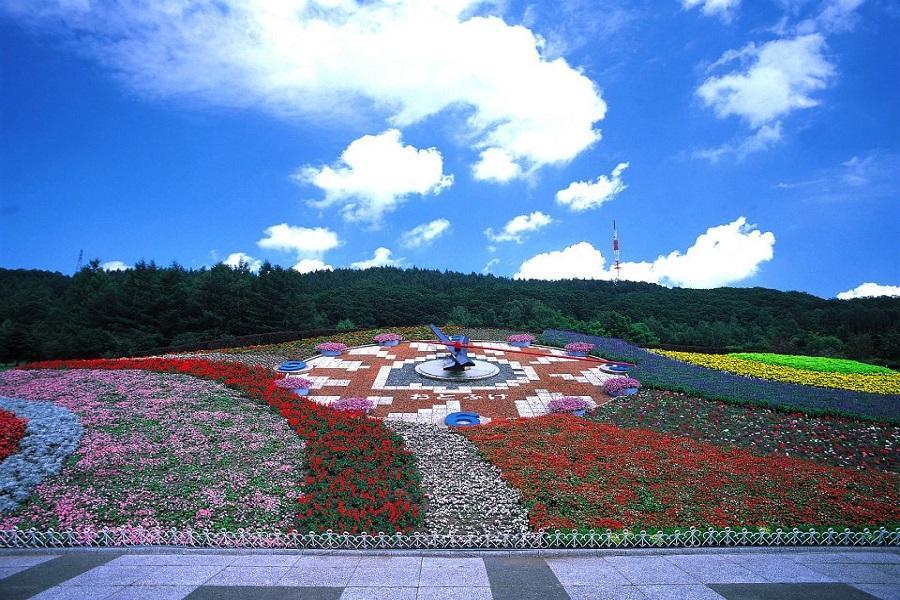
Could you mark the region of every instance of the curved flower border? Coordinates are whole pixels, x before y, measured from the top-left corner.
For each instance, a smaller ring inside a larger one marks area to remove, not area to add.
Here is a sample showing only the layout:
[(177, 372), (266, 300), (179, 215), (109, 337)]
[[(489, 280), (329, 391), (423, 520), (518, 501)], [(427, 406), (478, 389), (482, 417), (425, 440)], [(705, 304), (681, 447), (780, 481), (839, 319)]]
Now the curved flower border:
[(27, 419), (26, 432), (20, 443), (20, 451), (0, 463), (0, 512), (9, 512), (28, 499), (32, 491), (42, 480), (59, 472), (65, 459), (76, 450), (84, 430), (76, 415), (63, 407), (49, 403), (0, 397), (0, 408)]

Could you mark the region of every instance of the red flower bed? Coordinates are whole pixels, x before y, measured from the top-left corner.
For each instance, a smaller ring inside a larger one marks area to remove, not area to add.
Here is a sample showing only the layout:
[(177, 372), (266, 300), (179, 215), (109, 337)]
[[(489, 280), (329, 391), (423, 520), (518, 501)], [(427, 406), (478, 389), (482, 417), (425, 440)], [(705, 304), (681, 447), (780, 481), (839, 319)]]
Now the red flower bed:
[(19, 443), (25, 433), (27, 420), (19, 418), (14, 414), (8, 411), (0, 410), (0, 461), (19, 451)]
[(420, 523), (419, 504), (422, 496), (412, 456), (397, 438), (377, 421), (323, 407), (274, 385), (280, 377), (269, 369), (241, 364), (189, 359), (113, 359), (54, 361), (28, 364), (25, 369), (101, 369), (122, 370), (131, 369), (184, 374), (218, 381), (249, 396), (266, 402), (280, 413), (297, 433), (307, 441), (308, 474), (304, 482), (297, 527), (298, 531), (378, 532), (408, 531)]
[(896, 474), (873, 471), (859, 472), (782, 456), (755, 456), (744, 450), (711, 445), (684, 438), (667, 436), (643, 429), (624, 429), (565, 415), (552, 415), (528, 420), (461, 429), (503, 473), (503, 477), (524, 495), (533, 527), (549, 529), (711, 526), (847, 526), (895, 524), (900, 520), (900, 506), (897, 502), (900, 479)]

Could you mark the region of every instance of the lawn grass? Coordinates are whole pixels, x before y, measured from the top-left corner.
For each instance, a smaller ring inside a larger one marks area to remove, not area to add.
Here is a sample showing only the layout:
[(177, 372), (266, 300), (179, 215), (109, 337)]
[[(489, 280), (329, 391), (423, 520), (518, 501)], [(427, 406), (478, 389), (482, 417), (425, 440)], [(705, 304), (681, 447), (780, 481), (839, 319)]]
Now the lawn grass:
[(895, 374), (892, 370), (881, 366), (868, 364), (853, 360), (836, 358), (796, 355), (787, 355), (771, 353), (733, 353), (728, 355), (738, 359), (759, 362), (770, 365), (782, 366), (806, 370), (830, 373), (859, 374)]

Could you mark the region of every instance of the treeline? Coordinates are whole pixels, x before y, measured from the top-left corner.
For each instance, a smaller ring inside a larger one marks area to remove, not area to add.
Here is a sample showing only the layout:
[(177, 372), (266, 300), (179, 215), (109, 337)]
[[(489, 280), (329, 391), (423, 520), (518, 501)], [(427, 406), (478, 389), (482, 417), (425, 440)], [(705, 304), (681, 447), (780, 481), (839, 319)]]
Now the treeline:
[(0, 362), (44, 358), (127, 355), (153, 349), (269, 332), (376, 327), (434, 322), (473, 326), (494, 326), (535, 331), (550, 327), (625, 338), (644, 345), (660, 344), (850, 357), (896, 366), (900, 360), (900, 299), (825, 300), (808, 294), (759, 288), (681, 289), (641, 283), (590, 281), (517, 281), (493, 276), (414, 269), (342, 270), (301, 274), (265, 263), (256, 275), (244, 267), (233, 269), (220, 264), (209, 269), (193, 270), (142, 263), (127, 271), (105, 272), (96, 260), (73, 276), (37, 270), (0, 270)]

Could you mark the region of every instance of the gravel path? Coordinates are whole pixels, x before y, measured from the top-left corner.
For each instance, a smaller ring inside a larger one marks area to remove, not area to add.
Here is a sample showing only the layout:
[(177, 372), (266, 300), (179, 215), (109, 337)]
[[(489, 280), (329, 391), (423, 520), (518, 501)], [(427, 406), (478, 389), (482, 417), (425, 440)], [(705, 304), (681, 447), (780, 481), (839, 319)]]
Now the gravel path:
[(429, 425), (384, 421), (385, 425), (396, 432), (403, 438), (407, 448), (414, 453), (416, 463), (422, 477), (422, 487), (428, 501), (425, 507), (424, 526), (427, 532), (463, 534), (476, 533), (513, 533), (529, 531), (527, 511), (521, 504), (519, 493), (502, 480), (499, 469), (482, 460), (475, 446), (465, 438), (451, 430)]

